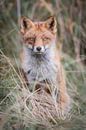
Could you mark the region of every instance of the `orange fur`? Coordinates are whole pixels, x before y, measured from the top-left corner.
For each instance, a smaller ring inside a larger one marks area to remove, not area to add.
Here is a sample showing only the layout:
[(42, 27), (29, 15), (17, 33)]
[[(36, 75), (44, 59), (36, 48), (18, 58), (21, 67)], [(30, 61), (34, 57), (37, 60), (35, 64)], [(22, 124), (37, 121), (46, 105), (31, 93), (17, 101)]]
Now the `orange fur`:
[[(30, 44), (34, 46), (44, 46), (48, 44), (54, 40), (55, 42), (56, 40), (56, 20), (52, 17), (46, 21), (42, 22), (33, 22), (29, 19), (24, 17), (24, 18), (21, 19), (21, 24), (25, 24), (26, 25), (21, 25), (21, 30), (20, 30), (21, 32), (24, 43), (23, 43), (26, 47), (27, 49), (28, 45), (29, 44)], [(53, 58), (53, 60), (56, 64), (58, 66), (57, 81), (59, 85), (58, 84), (59, 88), (58, 87), (59, 91), (59, 96), (58, 100), (59, 100), (58, 102), (63, 110), (64, 109), (67, 107), (67, 106), (70, 100), (69, 96), (67, 92), (65, 77), (64, 71), (61, 63), (61, 59), (59, 49), (58, 51), (56, 47), (54, 49), (54, 54), (55, 54)], [(25, 54), (24, 56), (25, 51), (26, 50), (22, 49), (20, 57), (21, 61), (21, 64), (24, 64)], [(24, 22), (26, 23), (23, 23)], [(53, 23), (50, 23), (51, 22)]]

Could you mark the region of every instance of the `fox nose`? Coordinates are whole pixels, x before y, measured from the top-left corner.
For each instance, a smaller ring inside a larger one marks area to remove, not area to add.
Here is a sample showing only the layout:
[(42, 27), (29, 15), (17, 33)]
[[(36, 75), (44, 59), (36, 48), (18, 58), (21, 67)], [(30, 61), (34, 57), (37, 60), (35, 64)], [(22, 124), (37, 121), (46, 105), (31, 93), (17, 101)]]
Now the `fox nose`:
[(35, 48), (37, 49), (36, 50), (39, 52), (40, 52), (42, 48), (39, 46)]
[(36, 53), (40, 54), (44, 52), (45, 50), (44, 46), (34, 46), (33, 51)]

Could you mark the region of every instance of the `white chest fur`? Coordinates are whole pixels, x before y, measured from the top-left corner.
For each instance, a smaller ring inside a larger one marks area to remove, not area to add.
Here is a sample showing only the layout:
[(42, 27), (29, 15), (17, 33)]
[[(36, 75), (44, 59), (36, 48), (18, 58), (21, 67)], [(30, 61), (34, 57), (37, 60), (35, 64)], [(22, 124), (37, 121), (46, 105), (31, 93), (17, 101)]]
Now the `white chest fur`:
[(53, 59), (53, 54), (51, 54), (50, 50), (48, 51), (47, 52), (45, 55), (36, 55), (31, 52), (31, 50), (24, 47), (24, 57), (22, 65), (22, 67), (24, 70), (27, 76), (27, 78), (30, 84), (31, 83), (35, 83), (33, 82), (37, 81), (39, 82), (47, 79), (48, 81), (54, 83), (56, 81), (58, 68), (54, 60)]

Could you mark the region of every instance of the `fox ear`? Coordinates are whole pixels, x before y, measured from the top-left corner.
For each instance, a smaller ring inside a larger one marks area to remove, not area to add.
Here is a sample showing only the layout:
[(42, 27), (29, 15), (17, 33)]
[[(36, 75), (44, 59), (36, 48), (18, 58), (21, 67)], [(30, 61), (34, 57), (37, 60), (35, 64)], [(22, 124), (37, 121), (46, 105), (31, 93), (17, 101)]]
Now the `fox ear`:
[(21, 33), (23, 33), (28, 29), (29, 29), (34, 26), (34, 23), (29, 19), (25, 17), (22, 17), (20, 21), (20, 27)]
[(52, 17), (48, 18), (48, 21), (47, 19), (45, 23), (48, 29), (53, 32), (56, 33), (57, 29), (57, 25), (56, 18), (54, 16), (50, 16)]

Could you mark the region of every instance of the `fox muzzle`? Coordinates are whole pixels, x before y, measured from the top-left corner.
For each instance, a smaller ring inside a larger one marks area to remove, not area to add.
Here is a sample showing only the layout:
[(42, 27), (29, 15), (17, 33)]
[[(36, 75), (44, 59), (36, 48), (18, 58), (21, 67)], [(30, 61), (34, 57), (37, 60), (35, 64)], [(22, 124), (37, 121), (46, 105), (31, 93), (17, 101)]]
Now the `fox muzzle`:
[(45, 52), (49, 47), (48, 45), (42, 46), (34, 46), (30, 44), (28, 46), (29, 50), (30, 49), (34, 52), (40, 54)]

